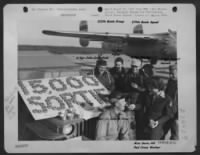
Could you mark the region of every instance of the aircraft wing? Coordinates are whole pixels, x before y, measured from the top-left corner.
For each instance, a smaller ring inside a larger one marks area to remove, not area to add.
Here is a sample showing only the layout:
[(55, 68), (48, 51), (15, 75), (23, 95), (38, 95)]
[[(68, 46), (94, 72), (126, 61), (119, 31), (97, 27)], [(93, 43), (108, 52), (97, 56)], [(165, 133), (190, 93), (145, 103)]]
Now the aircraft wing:
[[(85, 32), (79, 31), (81, 32), (65, 31), (59, 31), (43, 30), (42, 32), (47, 35), (61, 36), (66, 37), (74, 37), (82, 39), (86, 39), (88, 41), (102, 41), (103, 43), (107, 43), (109, 44), (108, 48), (107, 45), (105, 49), (111, 50), (115, 49), (115, 46), (108, 43), (114, 43), (117, 45), (121, 45), (121, 42), (122, 43), (126, 50), (125, 50), (124, 54), (129, 55), (127, 56), (151, 57), (157, 57), (163, 59), (173, 59), (171, 58), (177, 59), (176, 50), (177, 45), (176, 32), (174, 31), (168, 30), (168, 32), (160, 33), (148, 34), (124, 33), (109, 33), (89, 32)], [(143, 53), (140, 52), (143, 51)]]
[(67, 46), (55, 46), (39, 45), (18, 45), (18, 49), (20, 54), (23, 51), (30, 52), (34, 51), (35, 52), (40, 51), (38, 52), (44, 51), (48, 51), (49, 53), (56, 54), (85, 54), (83, 55), (93, 54), (106, 53), (110, 54), (111, 52), (111, 51), (100, 48), (90, 47), (86, 47), (82, 48), (84, 47)]
[(109, 33), (89, 32), (84, 32), (66, 31), (57, 31), (47, 30), (43, 30), (42, 33), (48, 35), (60, 36), (67, 37), (74, 37), (87, 39), (91, 41), (114, 41), (119, 40), (123, 41), (128, 40), (126, 41), (135, 40), (156, 40), (160, 39), (160, 36), (153, 35), (149, 34), (135, 34), (117, 33)]

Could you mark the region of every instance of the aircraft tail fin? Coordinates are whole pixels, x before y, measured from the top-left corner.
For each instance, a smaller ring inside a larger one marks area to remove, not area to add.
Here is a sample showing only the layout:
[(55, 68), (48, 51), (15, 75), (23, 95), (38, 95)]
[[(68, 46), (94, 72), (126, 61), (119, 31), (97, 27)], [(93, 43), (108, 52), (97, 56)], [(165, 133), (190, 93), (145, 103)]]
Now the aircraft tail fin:
[(136, 25), (133, 29), (133, 33), (136, 34), (143, 34), (143, 28), (142, 24), (140, 24)]

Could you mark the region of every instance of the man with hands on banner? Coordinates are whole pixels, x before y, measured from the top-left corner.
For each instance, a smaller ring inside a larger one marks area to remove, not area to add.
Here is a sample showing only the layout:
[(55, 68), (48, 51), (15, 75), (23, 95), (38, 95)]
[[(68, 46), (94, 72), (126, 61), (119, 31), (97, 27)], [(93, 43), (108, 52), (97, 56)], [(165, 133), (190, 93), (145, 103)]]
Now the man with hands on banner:
[(94, 70), (94, 74), (99, 81), (107, 88), (109, 92), (112, 92), (115, 88), (114, 80), (112, 76), (108, 70), (107, 67), (107, 62), (105, 60), (101, 59), (100, 59), (96, 62), (96, 66)]

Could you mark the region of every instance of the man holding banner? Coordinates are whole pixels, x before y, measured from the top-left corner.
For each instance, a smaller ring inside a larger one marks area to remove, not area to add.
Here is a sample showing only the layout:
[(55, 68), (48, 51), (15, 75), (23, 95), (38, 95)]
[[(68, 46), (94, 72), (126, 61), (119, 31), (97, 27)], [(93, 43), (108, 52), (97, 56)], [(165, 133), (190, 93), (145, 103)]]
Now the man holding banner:
[(99, 81), (111, 92), (115, 89), (114, 82), (114, 80), (112, 76), (108, 70), (107, 69), (107, 62), (105, 60), (101, 59), (97, 61), (95, 71), (94, 69), (94, 74)]

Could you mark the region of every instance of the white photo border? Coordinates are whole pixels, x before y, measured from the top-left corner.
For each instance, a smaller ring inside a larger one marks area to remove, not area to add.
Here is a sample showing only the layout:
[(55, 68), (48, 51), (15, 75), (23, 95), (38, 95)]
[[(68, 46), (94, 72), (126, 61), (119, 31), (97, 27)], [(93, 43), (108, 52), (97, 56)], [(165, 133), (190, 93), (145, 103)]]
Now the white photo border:
[[(71, 140), (63, 141), (18, 141), (18, 82), (17, 84), (18, 76), (18, 52), (17, 47), (18, 43), (17, 36), (17, 23), (21, 18), (25, 18), (30, 14), (24, 14), (22, 10), (25, 4), (7, 4), (4, 8), (3, 12), (4, 14), (4, 50), (3, 48), (4, 56), (4, 143), (6, 152), (13, 153), (35, 153), (56, 152), (60, 153), (81, 152), (191, 152), (195, 150), (196, 140), (196, 102), (196, 35), (196, 12), (194, 4), (69, 4), (64, 5), (46, 4), (26, 4), (27, 7), (32, 8), (64, 7), (68, 8), (73, 7), (78, 7), (86, 8), (85, 16), (79, 14), (78, 19), (93, 19), (96, 17), (91, 17), (88, 12), (92, 12), (100, 5), (103, 7), (149, 7), (158, 6), (166, 7), (167, 9), (171, 8), (175, 5), (178, 7), (178, 11), (176, 15), (169, 14), (177, 23), (177, 52), (180, 59), (178, 62), (178, 86), (179, 94), (178, 92), (179, 103), (180, 129), (181, 135), (179, 140), (170, 144), (163, 143), (162, 141), (155, 141), (157, 146), (161, 147), (158, 149), (134, 149), (135, 141), (108, 141), (75, 141)], [(47, 12), (49, 13), (40, 14), (40, 16), (58, 16), (58, 12)], [(38, 16), (37, 12), (32, 16)]]

